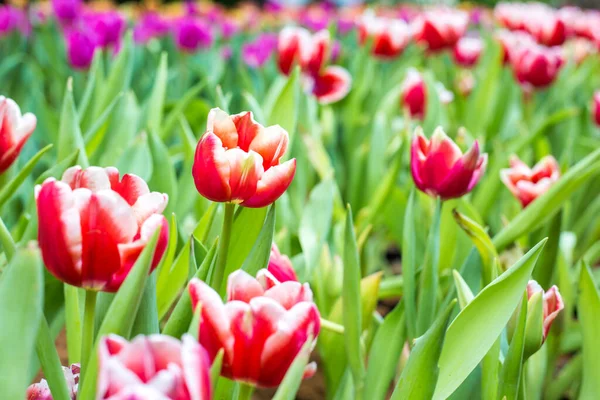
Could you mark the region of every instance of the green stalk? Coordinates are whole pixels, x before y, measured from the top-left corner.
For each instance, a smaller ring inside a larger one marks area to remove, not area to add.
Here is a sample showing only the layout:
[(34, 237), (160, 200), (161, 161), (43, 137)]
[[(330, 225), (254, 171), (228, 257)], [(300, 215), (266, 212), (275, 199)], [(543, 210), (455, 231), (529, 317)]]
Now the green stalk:
[[(97, 293), (96, 291), (88, 290), (85, 297), (84, 322), (83, 322), (81, 360), (81, 370), (85, 373), (91, 354), (94, 341), (94, 319), (96, 303)], [(83, 377), (82, 373), (81, 377)]]
[(237, 385), (239, 385), (237, 400), (249, 400), (252, 398), (252, 394), (254, 390), (254, 386), (244, 383), (241, 382)]
[(70, 364), (81, 362), (81, 339), (82, 337), (81, 318), (79, 296), (79, 288), (66, 284), (64, 284), (65, 310), (65, 317), (67, 340), (67, 346), (69, 361)]
[(235, 205), (232, 203), (225, 203), (223, 225), (219, 241), (219, 245), (216, 263), (214, 273), (211, 280), (211, 284), (212, 288), (219, 292), (222, 284), (227, 261), (228, 251), (232, 228)]
[(55, 346), (46, 318), (42, 316), (41, 320), (36, 343), (36, 351), (45, 377), (51, 390), (52, 398), (56, 400), (70, 400), (71, 396), (69, 392), (63, 372), (60, 359)]

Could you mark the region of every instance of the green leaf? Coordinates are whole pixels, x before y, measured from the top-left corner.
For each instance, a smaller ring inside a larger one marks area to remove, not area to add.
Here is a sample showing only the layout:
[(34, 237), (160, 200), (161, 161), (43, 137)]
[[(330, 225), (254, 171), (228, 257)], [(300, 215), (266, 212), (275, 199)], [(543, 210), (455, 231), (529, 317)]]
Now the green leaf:
[(249, 92), (243, 91), (242, 95), (249, 107), (250, 111), (252, 111), (254, 116), (255, 120), (262, 124), (266, 123), (265, 117), (261, 107), (255, 97)]
[[(172, 266), (164, 265), (158, 277), (157, 286), (157, 293), (158, 315), (161, 320), (164, 317), (177, 297), (181, 289), (185, 284), (188, 278), (189, 265), (191, 258), (191, 251), (194, 243), (188, 240), (177, 256)], [(178, 233), (174, 232), (171, 234), (175, 235)]]
[(46, 318), (42, 317), (40, 323), (37, 337), (36, 346), (37, 355), (41, 365), (44, 376), (47, 381), (51, 391), (53, 400), (71, 400), (71, 395), (68, 390), (60, 359), (49, 327)]
[(490, 349), (503, 330), (517, 306), (525, 289), (533, 269), (546, 241), (545, 238), (528, 252), (516, 263), (482, 290), (458, 315), (448, 329), (439, 362), (440, 373), (433, 400), (445, 399), (453, 393), (479, 363)]
[(275, 202), (269, 209), (265, 221), (257, 239), (249, 255), (243, 263), (241, 268), (252, 276), (255, 276), (259, 270), (267, 267), (268, 266), (273, 240), (275, 225)]
[(150, 180), (153, 174), (153, 165), (152, 158), (148, 142), (148, 135), (144, 132), (143, 132), (137, 136), (131, 144), (124, 152), (117, 163), (117, 167), (119, 171), (125, 171), (139, 176), (146, 181)]
[(222, 347), (218, 352), (213, 361), (210, 370), (210, 372), (212, 387), (215, 388), (217, 384), (218, 379), (220, 375), (222, 367), (222, 363), (224, 354), (224, 350)]
[(377, 400), (386, 398), (390, 383), (395, 375), (396, 368), (402, 352), (405, 342), (405, 336), (404, 305), (401, 301), (385, 318), (382, 324), (378, 329), (375, 335), (368, 358), (368, 362), (364, 387), (363, 398)]
[(165, 213), (169, 214), (174, 211), (177, 199), (177, 182), (175, 170), (167, 148), (159, 137), (151, 129), (148, 134), (148, 143), (152, 159), (153, 166), (152, 171), (152, 176), (148, 184), (151, 190), (169, 194), (169, 201)]
[(405, 306), (407, 329), (407, 338), (410, 340), (416, 336), (416, 271), (417, 267), (416, 262), (416, 222), (414, 212), (416, 196), (414, 188), (411, 192), (407, 205), (404, 216), (402, 250), (402, 269), (404, 297), (403, 297)]
[(166, 52), (163, 52), (160, 57), (160, 61), (154, 81), (154, 85), (149, 100), (148, 98), (147, 115), (147, 127), (152, 132), (159, 132), (162, 122), (164, 102), (166, 96), (168, 76), (167, 61), (168, 57)]
[(177, 102), (168, 114), (164, 120), (163, 124), (161, 128), (159, 136), (163, 139), (167, 137), (170, 132), (174, 129), (180, 117), (193, 99), (198, 95), (205, 85), (206, 81), (202, 81), (197, 84), (189, 89)]
[[(113, 111), (117, 105), (123, 97), (123, 93), (119, 93), (107, 106), (98, 117), (92, 124), (85, 132), (83, 136), (84, 142), (87, 149), (95, 149), (95, 146), (99, 145), (99, 143), (102, 139), (105, 132), (104, 124), (107, 122)], [(89, 153), (92, 154), (93, 150)]]
[(463, 309), (473, 300), (474, 296), (471, 290), (458, 271), (453, 270), (453, 276), (457, 294), (458, 296), (458, 300), (461, 310)]
[(342, 299), (343, 309), (344, 341), (349, 364), (351, 368), (356, 391), (362, 391), (362, 383), (365, 371), (361, 348), (362, 320), (360, 280), (361, 282), (361, 271), (358, 251), (354, 229), (351, 206), (347, 205), (347, 212), (344, 239), (343, 262), (344, 266)]
[(98, 364), (97, 343), (100, 338), (109, 334), (116, 334), (128, 338), (131, 332), (134, 322), (132, 315), (136, 314), (140, 306), (142, 299), (146, 283), (154, 255), (160, 231), (158, 229), (147, 243), (125, 280), (117, 292), (98, 330), (97, 337), (92, 354), (88, 363), (88, 367), (83, 380), (83, 386), (79, 388), (80, 392), (78, 398), (82, 400), (93, 400), (95, 397), (96, 386), (98, 371)]
[(525, 331), (528, 311), (527, 296), (524, 292), (522, 299), (521, 306), (518, 315), (518, 322), (505, 359), (499, 385), (499, 398), (518, 399), (519, 385), (524, 383), (521, 382), (522, 370), (525, 359), (523, 354), (524, 350), (526, 330)]
[(65, 312), (65, 317), (67, 340), (67, 346), (69, 361), (71, 363), (77, 363), (81, 361), (81, 355), (82, 321), (82, 317), (83, 313), (80, 304), (80, 298), (79, 294), (83, 290), (67, 284), (64, 284)]
[(0, 386), (2, 390), (2, 397), (8, 399), (24, 399), (26, 387), (27, 389), (30, 364), (34, 354), (37, 335), (43, 313), (43, 283), (42, 266), (39, 253), (32, 249), (24, 249), (18, 251), (1, 276), (0, 285), (0, 320), (2, 324), (0, 331), (0, 341), (2, 348), (2, 357), (0, 357)]
[(329, 234), (331, 227), (334, 206), (333, 199), (335, 192), (334, 182), (331, 178), (321, 182), (314, 187), (310, 194), (301, 217), (298, 235), (304, 256), (306, 265), (304, 276), (305, 280), (311, 279), (321, 253), (322, 248)]
[(54, 146), (50, 144), (43, 148), (30, 159), (19, 171), (17, 175), (0, 190), (0, 209), (11, 198), (18, 189), (27, 179), (31, 175), (32, 171), (39, 161), (43, 155)]
[(427, 400), (431, 399), (433, 394), (438, 375), (438, 368), (437, 364), (442, 350), (442, 345), (445, 343), (444, 336), (452, 312), (457, 300), (453, 300), (439, 316), (425, 334), (415, 340), (415, 344), (407, 363), (398, 381), (390, 400), (401, 400), (405, 399), (418, 400)]
[(60, 119), (57, 161), (60, 162), (66, 159), (75, 151), (79, 151), (79, 162), (85, 169), (89, 164), (86, 153), (81, 130), (79, 124), (79, 119), (73, 98), (72, 78), (68, 79), (64, 97)]
[(589, 179), (597, 174), (600, 170), (600, 148), (583, 159), (573, 167), (565, 174), (546, 192), (535, 200), (530, 204), (514, 218), (493, 239), (493, 243), (499, 252), (519, 237), (532, 231), (538, 227), (555, 214), (562, 206), (565, 201), (580, 187)]
[(298, 115), (299, 103), (299, 85), (300, 75), (299, 68), (295, 68), (273, 103), (272, 108), (265, 104), (264, 110), (269, 126), (278, 124), (286, 130), (290, 137), (290, 143), (293, 143), (293, 138), (295, 133)]
[(156, 273), (152, 273), (146, 281), (142, 298), (131, 332), (131, 336), (134, 337), (141, 333), (146, 335), (159, 333), (159, 324), (156, 294)]
[(78, 158), (79, 150), (75, 150), (74, 152), (62, 161), (54, 165), (43, 173), (36, 179), (35, 183), (40, 184), (44, 182), (47, 178), (51, 177), (55, 177), (59, 180), (67, 169), (75, 164)]
[(309, 336), (306, 342), (302, 347), (287, 371), (272, 400), (294, 400), (295, 398), (303, 378), (305, 368), (308, 363), (313, 343), (312, 336)]
[(600, 295), (589, 268), (586, 264), (582, 264), (580, 273), (579, 286), (580, 293), (578, 301), (578, 315), (581, 322), (583, 339), (582, 340), (583, 366), (582, 382), (579, 397), (581, 399), (593, 399), (600, 398), (600, 357), (598, 357), (600, 349), (600, 343), (598, 339), (600, 336), (600, 320), (598, 317), (600, 314)]
[(16, 246), (12, 237), (9, 231), (1, 218), (0, 219), (0, 243), (5, 254), (6, 260), (10, 262), (16, 251)]
[(95, 111), (104, 110), (109, 103), (121, 92), (127, 92), (130, 86), (133, 72), (133, 64), (134, 60), (133, 53), (133, 48), (132, 33), (128, 32), (121, 48), (115, 60), (111, 65), (110, 73), (101, 89), (102, 99), (96, 99), (95, 107)]

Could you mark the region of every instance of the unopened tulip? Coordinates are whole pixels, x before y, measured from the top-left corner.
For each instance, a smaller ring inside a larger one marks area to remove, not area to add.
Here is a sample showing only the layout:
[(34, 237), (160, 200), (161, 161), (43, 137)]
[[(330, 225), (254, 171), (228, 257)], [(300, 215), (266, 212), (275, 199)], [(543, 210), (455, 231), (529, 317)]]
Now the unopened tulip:
[(358, 22), (359, 43), (364, 44), (368, 41), (372, 41), (372, 54), (382, 58), (393, 58), (399, 56), (410, 42), (411, 34), (409, 26), (403, 20), (378, 17), (371, 13), (366, 13)]
[(184, 335), (181, 342), (169, 336), (156, 334), (148, 336), (138, 336), (129, 342), (117, 335), (111, 335), (101, 338), (99, 345), (99, 373), (96, 399), (129, 400), (211, 400), (210, 362), (206, 350), (189, 335)]
[(543, 296), (543, 331), (541, 332), (545, 341), (552, 324), (558, 314), (564, 307), (563, 301), (557, 286), (552, 286), (546, 293), (536, 281), (530, 280), (527, 286), (527, 291), (528, 299), (531, 299), (534, 294), (539, 293)]
[(33, 114), (29, 113), (22, 115), (19, 106), (11, 99), (0, 95), (0, 174), (6, 171), (16, 159), (25, 143), (31, 135), (36, 127), (37, 119)]
[(213, 40), (213, 34), (208, 24), (207, 24), (201, 19), (191, 16), (187, 16), (181, 18), (174, 23), (173, 30), (173, 34), (175, 43), (180, 50), (189, 53), (194, 53), (201, 49), (209, 48), (212, 44)]
[(600, 91), (596, 91), (593, 96), (592, 109), (593, 120), (597, 126), (600, 126)]
[(528, 304), (527, 311), (527, 318), (525, 330), (525, 340), (524, 347), (525, 357), (529, 357), (540, 349), (547, 337), (551, 328), (553, 322), (557, 316), (564, 308), (564, 304), (558, 288), (553, 285), (546, 293), (539, 284), (533, 280), (529, 280), (527, 287)]
[(295, 27), (286, 27), (279, 33), (278, 42), (278, 63), (279, 69), (284, 75), (289, 75), (295, 65), (306, 65), (311, 56), (311, 35), (309, 31), (303, 28)]
[(67, 50), (67, 55), (69, 63), (74, 69), (85, 70), (89, 68), (93, 60), (94, 54), (97, 46), (94, 34), (88, 30), (70, 29), (65, 32), (65, 38)]
[(514, 58), (511, 54), (511, 62), (516, 77), (521, 84), (529, 85), (535, 88), (541, 88), (549, 86), (556, 78), (563, 64), (563, 58), (561, 48), (551, 48), (535, 44), (528, 44), (520, 47), (515, 53)]
[(433, 52), (442, 50), (446, 48), (452, 48), (464, 34), (467, 28), (469, 20), (468, 14), (462, 11), (449, 9), (437, 9), (425, 12), (416, 19), (413, 30), (415, 39), (419, 42), (425, 44), (428, 50)]
[(44, 262), (49, 271), (58, 279), (71, 285), (88, 289), (114, 292), (120, 287), (140, 254), (156, 230), (161, 230), (152, 263), (151, 270), (156, 267), (165, 251), (168, 240), (168, 224), (166, 218), (160, 214), (166, 206), (168, 199), (166, 194), (150, 191), (145, 181), (136, 175), (126, 173), (121, 179), (116, 168), (89, 167), (83, 170), (77, 166), (66, 170), (60, 182), (51, 177), (36, 188), (39, 228), (38, 239)]
[[(223, 348), (222, 376), (262, 387), (274, 387), (280, 384), (286, 372), (306, 341), (311, 338), (315, 342), (320, 329), (320, 314), (312, 299), (312, 293), (308, 285), (293, 281), (278, 283), (274, 278), (257, 280), (240, 269), (229, 276), (227, 291), (227, 301), (224, 305), (218, 293), (205, 283), (195, 278), (188, 284), (193, 308), (200, 307), (202, 321), (198, 335), (199, 341), (207, 350), (212, 361)], [(313, 362), (305, 368), (304, 377), (313, 376), (317, 367)]]
[(294, 281), (298, 281), (296, 273), (290, 260), (286, 255), (281, 254), (276, 244), (273, 242), (271, 249), (269, 261), (267, 269), (279, 282)]
[[(77, 397), (78, 388), (80, 372), (80, 364), (73, 364), (69, 367), (62, 367), (63, 372), (67, 387), (68, 394), (70, 400), (75, 400)], [(44, 378), (38, 383), (32, 384), (27, 389), (26, 396), (26, 400), (53, 400), (53, 398), (48, 383)]]
[(246, 207), (265, 207), (279, 198), (289, 186), (294, 176), (296, 168), (296, 160), (293, 159), (280, 164), (280, 160), (287, 149), (289, 138), (287, 132), (278, 125), (265, 127), (255, 121), (251, 112), (245, 112), (231, 116), (216, 107), (208, 114), (207, 130), (198, 143), (196, 150), (192, 172), (197, 190), (203, 196), (213, 201), (240, 204)]
[(427, 98), (427, 89), (424, 81), (420, 73), (416, 69), (412, 68), (408, 70), (407, 75), (402, 84), (402, 88), (401, 101), (403, 106), (410, 114), (412, 118), (423, 119), (425, 114)]
[(531, 169), (515, 155), (510, 158), (510, 168), (501, 170), (500, 175), (501, 179), (514, 196), (520, 201), (523, 207), (525, 207), (534, 200), (546, 192), (560, 177), (560, 171), (557, 161), (551, 156), (547, 156), (542, 159)]
[(434, 132), (431, 140), (426, 139), (421, 130), (417, 131), (411, 145), (411, 171), (414, 182), (418, 189), (432, 196), (438, 196), (443, 199), (458, 198), (470, 192), (478, 182), (486, 168), (487, 160), (487, 154), (480, 154), (479, 144), (476, 140), (473, 145), (464, 155), (456, 143), (445, 134), (440, 126)]
[(480, 38), (472, 37), (463, 37), (458, 41), (454, 47), (453, 54), (455, 62), (459, 65), (466, 67), (470, 67), (474, 66), (477, 62), (480, 56), (483, 49), (483, 43)]

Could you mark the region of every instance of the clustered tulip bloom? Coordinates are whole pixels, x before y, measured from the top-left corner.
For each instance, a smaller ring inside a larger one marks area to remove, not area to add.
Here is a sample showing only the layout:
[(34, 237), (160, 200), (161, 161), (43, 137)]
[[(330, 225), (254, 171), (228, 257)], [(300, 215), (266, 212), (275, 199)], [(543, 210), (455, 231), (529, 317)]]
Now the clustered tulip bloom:
[(495, 7), (494, 14), (497, 20), (508, 29), (525, 31), (535, 38), (538, 43), (548, 46), (555, 46), (563, 44), (567, 36), (567, 27), (560, 13), (548, 6), (540, 3), (500, 3)]
[(539, 333), (542, 339), (540, 345), (547, 337), (553, 322), (557, 316), (564, 308), (564, 303), (557, 286), (552, 286), (548, 291), (544, 292), (543, 288), (534, 280), (529, 280), (527, 287), (527, 294), (529, 301), (537, 293), (541, 293), (543, 304), (543, 318), (542, 331)]
[(480, 56), (483, 49), (483, 42), (481, 38), (475, 37), (463, 37), (458, 41), (454, 47), (453, 54), (455, 62), (459, 65), (466, 67), (470, 67), (474, 66), (477, 62)]
[(196, 150), (192, 172), (197, 190), (203, 196), (212, 201), (234, 203), (247, 207), (261, 208), (271, 204), (283, 194), (290, 184), (296, 171), (296, 160), (292, 159), (280, 164), (280, 160), (287, 150), (289, 138), (287, 132), (279, 125), (264, 127), (255, 121), (251, 112), (245, 112), (231, 116), (216, 107), (208, 114), (207, 130), (198, 143)]
[(487, 154), (480, 154), (479, 144), (476, 140), (472, 146), (464, 155), (458, 146), (444, 132), (441, 128), (437, 128), (433, 134), (431, 140), (426, 139), (421, 130), (417, 131), (411, 145), (411, 171), (414, 182), (418, 189), (432, 196), (439, 196), (442, 200), (461, 197), (472, 190), (482, 176), (487, 164)]
[(358, 26), (359, 42), (364, 45), (368, 40), (372, 41), (372, 54), (381, 58), (393, 58), (399, 56), (407, 46), (411, 39), (411, 33), (409, 25), (400, 19), (394, 19), (376, 16), (372, 13), (366, 13), (359, 19)]
[(147, 243), (158, 228), (160, 233), (151, 268), (156, 268), (166, 248), (169, 234), (167, 219), (161, 214), (169, 200), (167, 194), (150, 191), (145, 181), (136, 175), (126, 173), (121, 179), (116, 168), (90, 167), (86, 169), (76, 166), (66, 170), (60, 182), (50, 177), (43, 184), (36, 187), (36, 197), (39, 225), (38, 241), (46, 267), (58, 279), (71, 285), (88, 289), (114, 292), (119, 288)]
[(181, 342), (169, 336), (156, 334), (148, 336), (138, 336), (130, 342), (116, 335), (111, 335), (101, 338), (99, 345), (99, 367), (97, 399), (148, 400), (211, 400), (210, 362), (206, 350), (189, 335), (184, 335)]
[(295, 65), (299, 65), (302, 71), (306, 90), (314, 95), (321, 104), (327, 104), (339, 101), (345, 97), (351, 89), (352, 77), (344, 67), (328, 65), (332, 59), (334, 45), (327, 29), (312, 34), (303, 28), (293, 27), (286, 27), (279, 33), (278, 48), (278, 65), (281, 72), (288, 76)]
[(281, 254), (276, 244), (273, 242), (271, 249), (269, 261), (267, 269), (270, 274), (274, 277), (280, 282), (294, 281), (298, 281), (296, 273), (290, 260), (288, 256)]
[(428, 50), (434, 52), (453, 47), (464, 34), (467, 28), (469, 22), (469, 18), (468, 14), (462, 11), (450, 9), (434, 9), (423, 13), (415, 20), (414, 24), (413, 33), (416, 41), (425, 44)]
[(545, 193), (560, 177), (560, 171), (557, 161), (551, 156), (547, 156), (542, 159), (531, 169), (514, 154), (510, 159), (510, 168), (501, 170), (500, 175), (501, 179), (514, 196), (520, 201), (523, 207), (525, 207), (538, 197)]
[(592, 113), (593, 119), (596, 125), (600, 126), (600, 91), (596, 91), (593, 96), (592, 105)]
[[(75, 400), (77, 397), (80, 372), (80, 364), (73, 364), (69, 367), (62, 367), (65, 380), (67, 385), (67, 389), (70, 396), (70, 400)], [(44, 378), (38, 383), (32, 384), (27, 388), (26, 397), (27, 400), (53, 400), (53, 398), (48, 383)]]
[(11, 99), (4, 96), (0, 95), (0, 174), (6, 171), (16, 159), (25, 143), (31, 135), (36, 127), (37, 119), (33, 114), (29, 113), (22, 115), (19, 106)]
[[(311, 339), (315, 341), (320, 329), (320, 314), (312, 299), (312, 293), (309, 286), (295, 281), (280, 282), (267, 271), (259, 271), (257, 280), (241, 269), (229, 275), (227, 291), (227, 303), (223, 303), (218, 293), (205, 283), (195, 278), (190, 283), (189, 287), (193, 308), (200, 307), (202, 321), (198, 335), (199, 341), (207, 350), (212, 361), (221, 348), (223, 352), (222, 376), (263, 387), (274, 387), (280, 384), (285, 374), (296, 356), (307, 340)], [(305, 368), (304, 376), (309, 377), (315, 373), (316, 366), (313, 362)]]

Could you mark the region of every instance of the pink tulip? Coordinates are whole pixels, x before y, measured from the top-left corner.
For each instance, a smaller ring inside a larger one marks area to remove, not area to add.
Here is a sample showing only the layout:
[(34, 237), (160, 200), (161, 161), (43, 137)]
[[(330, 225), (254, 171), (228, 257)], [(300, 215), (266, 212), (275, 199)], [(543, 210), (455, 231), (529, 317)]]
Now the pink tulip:
[(411, 172), (415, 183), (418, 189), (432, 196), (438, 196), (443, 199), (458, 198), (470, 192), (478, 182), (486, 168), (487, 160), (487, 154), (480, 154), (479, 145), (476, 140), (470, 150), (463, 154), (459, 147), (447, 136), (441, 128), (437, 128), (430, 141), (419, 130), (413, 139), (411, 147)]
[(366, 13), (360, 19), (358, 25), (359, 42), (364, 45), (368, 40), (372, 40), (372, 54), (381, 58), (393, 58), (399, 56), (407, 46), (411, 39), (411, 34), (409, 26), (403, 20), (378, 17), (371, 13)]
[(18, 156), (22, 148), (35, 129), (37, 121), (36, 117), (30, 113), (22, 115), (19, 106), (11, 99), (0, 95), (0, 175), (4, 172), (11, 166)]
[(193, 16), (187, 16), (181, 18), (174, 22), (173, 27), (173, 36), (175, 43), (180, 50), (187, 53), (194, 53), (202, 49), (209, 48), (213, 42), (213, 34), (209, 25), (203, 20)]
[(279, 282), (298, 281), (296, 273), (289, 258), (285, 255), (281, 254), (276, 244), (273, 242), (271, 249), (269, 261), (267, 269)]
[(425, 44), (428, 50), (433, 52), (442, 50), (446, 48), (452, 48), (464, 34), (467, 28), (469, 22), (469, 18), (468, 14), (462, 11), (450, 9), (435, 9), (423, 13), (415, 20), (413, 30), (416, 41)]
[(564, 61), (560, 48), (549, 48), (544, 46), (533, 44), (520, 46), (511, 58), (511, 62), (516, 77), (521, 84), (528, 85), (537, 88), (541, 88), (549, 86), (556, 78)]
[(115, 334), (101, 338), (99, 346), (99, 370), (96, 400), (108, 399), (113, 400), (211, 400), (210, 362), (206, 350), (189, 335), (184, 335), (181, 342), (169, 336), (156, 334), (145, 337), (141, 335), (128, 342)]
[(83, 70), (87, 70), (92, 63), (95, 51), (98, 46), (94, 33), (89, 30), (70, 29), (65, 30), (65, 39), (67, 50), (67, 55), (69, 63), (74, 69)]
[(501, 30), (496, 34), (496, 38), (500, 43), (503, 49), (504, 58), (503, 59), (504, 64), (508, 64), (512, 58), (514, 58), (520, 48), (527, 45), (536, 44), (532, 36), (524, 32), (520, 31), (516, 31), (514, 32), (506, 30)]
[(118, 169), (111, 167), (107, 168), (91, 167), (83, 170), (78, 165), (66, 170), (60, 182), (50, 177), (43, 184), (36, 187), (36, 196), (39, 224), (38, 239), (45, 265), (56, 278), (71, 285), (88, 289), (114, 292), (119, 288), (147, 243), (158, 228), (160, 233), (151, 268), (156, 268), (167, 246), (169, 233), (167, 219), (161, 214), (169, 200), (167, 194), (150, 191), (145, 181), (136, 175), (126, 174), (120, 179)]
[(542, 342), (546, 339), (552, 324), (555, 319), (560, 312), (560, 311), (564, 309), (564, 303), (560, 293), (556, 286), (552, 286), (546, 293), (539, 284), (533, 280), (529, 280), (527, 287), (527, 293), (529, 300), (536, 293), (541, 292), (543, 296), (543, 333), (542, 331), (543, 338)]
[[(211, 359), (215, 358), (220, 349), (224, 349), (222, 369), (222, 376), (263, 387), (274, 387), (280, 384), (286, 372), (304, 344), (310, 337), (315, 341), (320, 329), (320, 314), (312, 299), (312, 293), (308, 285), (293, 281), (280, 283), (267, 271), (258, 272), (261, 279), (257, 280), (242, 270), (238, 270), (229, 276), (227, 291), (227, 303), (223, 303), (218, 293), (206, 284), (195, 278), (191, 281), (189, 287), (193, 308), (200, 307), (202, 321), (199, 331), (199, 341), (207, 350)], [(316, 367), (315, 363), (310, 363), (304, 370), (305, 377), (311, 376), (315, 373)]]
[(551, 156), (547, 156), (542, 159), (531, 169), (514, 154), (510, 159), (510, 168), (501, 170), (500, 175), (501, 179), (514, 196), (520, 201), (523, 207), (525, 207), (548, 190), (560, 177), (560, 169), (555, 159)]
[[(71, 400), (75, 400), (77, 396), (80, 371), (80, 364), (73, 364), (69, 367), (62, 367), (64, 376), (67, 386), (68, 393)], [(44, 378), (38, 383), (32, 384), (27, 389), (26, 396), (26, 400), (53, 400), (53, 398), (48, 383)]]
[(474, 66), (477, 62), (480, 56), (483, 49), (483, 42), (480, 38), (472, 37), (463, 37), (458, 41), (454, 47), (453, 54), (455, 62), (459, 65), (466, 67), (470, 67)]
[(218, 202), (228, 202), (255, 208), (264, 207), (272, 203), (282, 195), (291, 183), (296, 169), (296, 159), (279, 164), (287, 149), (289, 138), (287, 132), (278, 125), (265, 127), (254, 121), (251, 111), (230, 116), (216, 107), (208, 114), (207, 130), (198, 143), (192, 171), (196, 187), (199, 193), (210, 200)]
[(597, 126), (600, 126), (600, 90), (595, 92), (593, 96), (592, 109), (593, 120)]
[(403, 107), (409, 111), (412, 118), (423, 119), (425, 114), (427, 98), (427, 89), (424, 81), (420, 73), (415, 68), (410, 68), (407, 73), (407, 75), (402, 84), (402, 89), (401, 100)]

